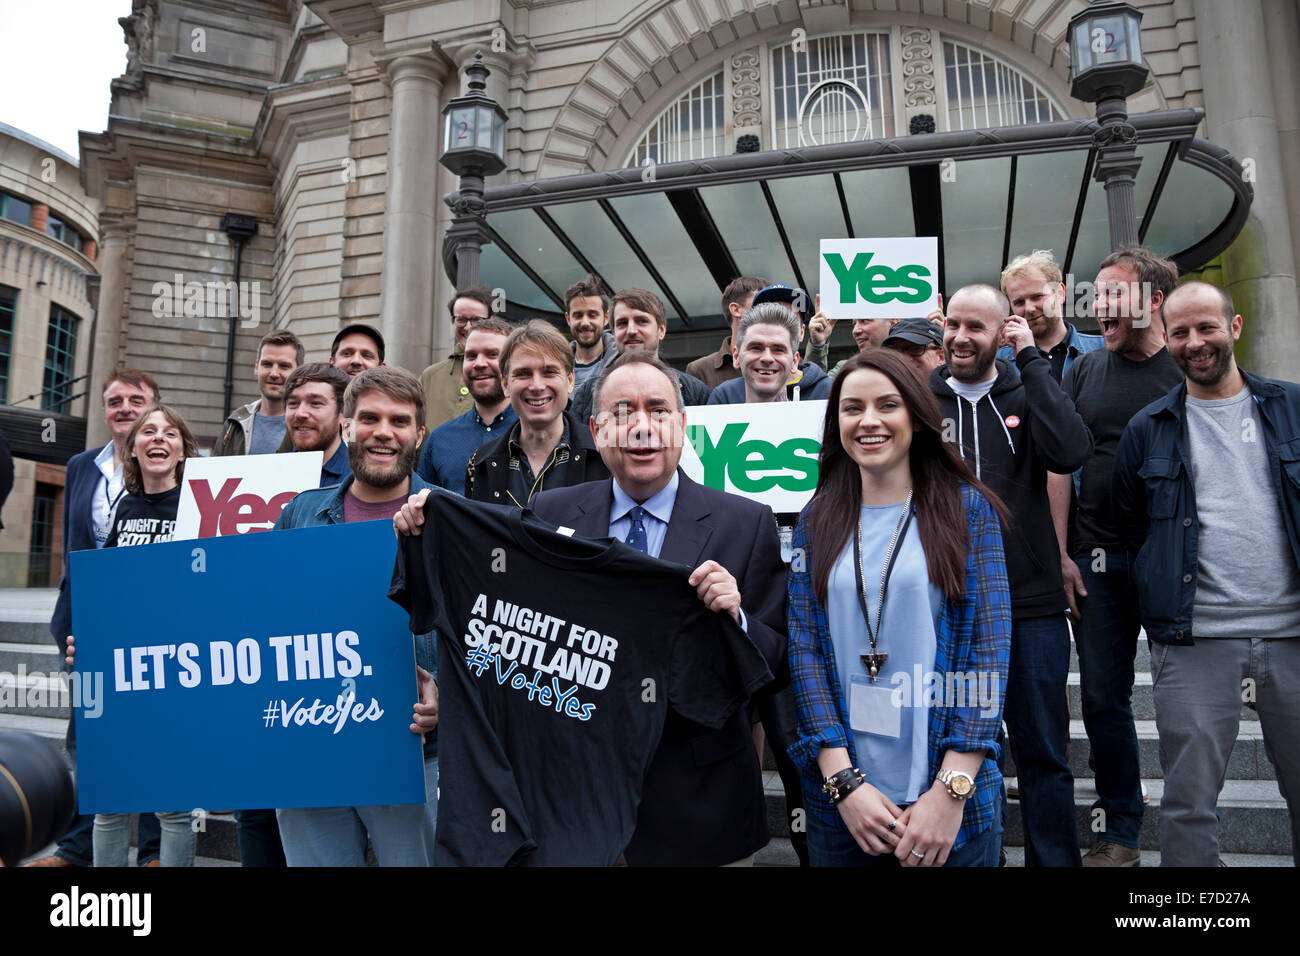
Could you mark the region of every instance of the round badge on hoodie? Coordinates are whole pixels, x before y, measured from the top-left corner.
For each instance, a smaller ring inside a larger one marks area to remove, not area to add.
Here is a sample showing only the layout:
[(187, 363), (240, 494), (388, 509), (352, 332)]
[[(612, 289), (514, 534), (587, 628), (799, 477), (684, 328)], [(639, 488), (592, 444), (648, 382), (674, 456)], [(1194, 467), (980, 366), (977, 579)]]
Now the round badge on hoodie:
[(1006, 417), (1005, 422), (1008, 428), (1013, 428), (1018, 427), (1021, 421), (1019, 416), (1013, 414)]

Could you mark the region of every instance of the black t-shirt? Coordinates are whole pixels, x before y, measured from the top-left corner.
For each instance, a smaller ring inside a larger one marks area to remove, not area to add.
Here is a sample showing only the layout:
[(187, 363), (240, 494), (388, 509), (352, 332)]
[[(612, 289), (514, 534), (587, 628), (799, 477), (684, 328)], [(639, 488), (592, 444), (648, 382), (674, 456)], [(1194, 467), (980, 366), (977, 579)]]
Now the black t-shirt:
[(630, 841), (635, 827), (643, 777), (658, 744), (668, 706), (695, 722), (718, 728), (770, 675), (762, 655), (728, 614), (709, 612), (687, 582), (691, 569), (648, 557), (621, 542), (567, 537), (528, 511), (471, 501), (435, 488), (426, 502), (423, 535), (401, 541), (390, 596), (411, 613), (411, 629), (418, 634), (436, 627), (439, 637), (440, 778), (436, 857), (439, 865), (611, 865)]
[(1071, 554), (1083, 554), (1099, 547), (1106, 550), (1123, 549), (1123, 543), (1115, 528), (1111, 507), (1111, 484), (1113, 467), (1119, 440), (1132, 417), (1148, 404), (1166, 395), (1183, 380), (1183, 375), (1166, 349), (1162, 349), (1148, 359), (1138, 362), (1104, 349), (1080, 356), (1066, 373), (1062, 385), (1094, 438), (1094, 453), (1082, 468), (1076, 517), (1072, 530)]
[(156, 494), (126, 495), (120, 500), (114, 513), (105, 547), (118, 547), (139, 545), (172, 540), (181, 491), (178, 485), (168, 491)]

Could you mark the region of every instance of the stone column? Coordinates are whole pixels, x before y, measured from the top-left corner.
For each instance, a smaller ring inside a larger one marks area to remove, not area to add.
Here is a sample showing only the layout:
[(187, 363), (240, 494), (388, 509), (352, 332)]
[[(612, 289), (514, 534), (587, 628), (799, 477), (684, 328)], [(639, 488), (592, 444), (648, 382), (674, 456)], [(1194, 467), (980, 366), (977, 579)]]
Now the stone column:
[(441, 124), (439, 106), (445, 65), (430, 52), (403, 54), (381, 61), (393, 87), (381, 293), (381, 331), (385, 338), (388, 363), (422, 371), (428, 362), (435, 311), (433, 297), (435, 268), (440, 268), (440, 256), (435, 244), (437, 205), (436, 182)]
[(1236, 354), (1242, 365), (1265, 376), (1294, 379), (1300, 364), (1300, 302), (1297, 297), (1295, 252), (1292, 240), (1275, 102), (1268, 59), (1268, 40), (1261, 0), (1247, 0), (1226, 4), (1212, 0), (1194, 0), (1196, 32), (1202, 74), (1208, 139), (1227, 148), (1254, 173), (1254, 201), (1244, 230), (1223, 257), (1225, 282), (1237, 308), (1247, 320)]
[(111, 371), (118, 366), (123, 314), (123, 294), (127, 282), (125, 256), (130, 231), (127, 224), (119, 220), (108, 220), (101, 215), (99, 261), (100, 284), (90, 362), (85, 387), (86, 393), (87, 447), (100, 447), (111, 439), (102, 415), (100, 388)]

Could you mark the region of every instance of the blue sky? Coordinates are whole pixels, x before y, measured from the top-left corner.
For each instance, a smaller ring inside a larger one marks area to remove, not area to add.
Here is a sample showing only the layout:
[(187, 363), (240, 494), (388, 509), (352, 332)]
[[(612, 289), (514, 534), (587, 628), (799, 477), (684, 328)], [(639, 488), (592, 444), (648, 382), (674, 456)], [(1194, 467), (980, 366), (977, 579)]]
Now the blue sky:
[(131, 14), (131, 0), (0, 0), (0, 107), (0, 120), (44, 141), (78, 158), (78, 130), (102, 131), (106, 124), (110, 99), (109, 81), (125, 71), (127, 49), (117, 18)]

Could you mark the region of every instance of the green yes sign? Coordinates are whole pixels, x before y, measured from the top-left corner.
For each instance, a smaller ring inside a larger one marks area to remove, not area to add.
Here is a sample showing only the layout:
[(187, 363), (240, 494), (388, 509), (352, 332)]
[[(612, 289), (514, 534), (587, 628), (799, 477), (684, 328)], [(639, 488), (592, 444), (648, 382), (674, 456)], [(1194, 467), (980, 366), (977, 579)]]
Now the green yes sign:
[(725, 426), (716, 438), (703, 426), (688, 426), (687, 435), (703, 464), (703, 483), (712, 487), (725, 490), (728, 482), (741, 492), (762, 492), (777, 487), (791, 491), (812, 491), (816, 488), (819, 441), (813, 438), (797, 437), (777, 443), (758, 438), (742, 440), (749, 426), (741, 421)]
[(820, 252), (821, 309), (829, 318), (844, 319), (867, 318), (896, 318), (924, 315), (937, 304), (937, 239), (921, 238), (822, 240)]
[(748, 497), (769, 505), (776, 512), (798, 512), (807, 503), (816, 487), (825, 400), (808, 402), (701, 406), (687, 409), (686, 443), (680, 465), (690, 478), (715, 489)]

